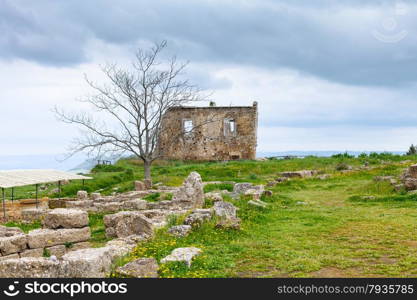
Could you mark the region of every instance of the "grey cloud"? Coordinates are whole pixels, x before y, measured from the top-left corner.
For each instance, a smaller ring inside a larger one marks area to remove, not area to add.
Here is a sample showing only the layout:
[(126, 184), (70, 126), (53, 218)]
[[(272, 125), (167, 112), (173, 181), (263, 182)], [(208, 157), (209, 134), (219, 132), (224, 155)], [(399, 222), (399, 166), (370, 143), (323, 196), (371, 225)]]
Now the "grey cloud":
[[(239, 1), (139, 1), (127, 0), (115, 2), (110, 0), (68, 1), (42, 1), (31, 2), (16, 0), (2, 2), (2, 20), (0, 30), (5, 34), (0, 40), (0, 55), (5, 59), (21, 58), (45, 64), (60, 65), (77, 64), (87, 60), (88, 41), (93, 38), (120, 45), (132, 45), (142, 40), (151, 41), (166, 39), (171, 43), (172, 51), (178, 53), (180, 57), (195, 62), (226, 64), (251, 65), (270, 69), (283, 68), (293, 68), (332, 81), (357, 85), (384, 85), (388, 86), (406, 84), (417, 81), (417, 69), (416, 10), (411, 1), (404, 1), (409, 7), (407, 16), (398, 16), (398, 30), (406, 29), (409, 33), (405, 39), (395, 44), (382, 43), (372, 36), (372, 30), (378, 30), (385, 34), (394, 34), (381, 28), (381, 22), (393, 14), (393, 1), (336, 1), (280, 1), (259, 1), (255, 2)], [(344, 11), (354, 12), (344, 15)], [(373, 16), (377, 13), (381, 18)]]

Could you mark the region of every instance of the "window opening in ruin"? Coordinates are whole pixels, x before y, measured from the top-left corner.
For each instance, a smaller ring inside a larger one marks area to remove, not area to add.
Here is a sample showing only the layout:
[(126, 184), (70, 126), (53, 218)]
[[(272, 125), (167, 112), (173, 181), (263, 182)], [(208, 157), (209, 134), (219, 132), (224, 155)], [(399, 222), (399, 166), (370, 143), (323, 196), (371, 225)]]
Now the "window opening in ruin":
[(225, 119), (225, 136), (234, 136), (236, 133), (236, 121), (233, 119)]
[(185, 136), (191, 136), (193, 132), (194, 127), (193, 126), (193, 121), (188, 119), (184, 120), (183, 121), (183, 131)]

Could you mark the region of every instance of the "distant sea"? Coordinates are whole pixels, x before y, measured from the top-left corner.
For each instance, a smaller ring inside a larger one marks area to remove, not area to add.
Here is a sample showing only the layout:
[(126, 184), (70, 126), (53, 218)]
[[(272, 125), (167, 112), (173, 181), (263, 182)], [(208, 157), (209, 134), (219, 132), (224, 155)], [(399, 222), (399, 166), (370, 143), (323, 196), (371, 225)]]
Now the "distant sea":
[[(46, 154), (42, 155), (0, 155), (0, 170), (25, 169), (54, 169), (73, 172), (76, 173), (86, 173), (94, 167), (97, 162), (93, 159), (90, 159), (84, 155), (79, 154), (65, 160), (63, 160), (64, 155), (60, 154)], [(294, 151), (272, 152), (265, 152), (259, 151), (257, 154), (258, 157), (291, 156), (301, 156), (303, 157), (311, 155), (322, 157), (329, 157), (335, 154), (348, 152), (347, 153), (357, 156), (362, 153), (370, 153), (370, 151)], [(401, 152), (390, 152), (396, 154), (403, 154), (406, 152)], [(375, 152), (387, 152), (385, 151), (372, 151)]]

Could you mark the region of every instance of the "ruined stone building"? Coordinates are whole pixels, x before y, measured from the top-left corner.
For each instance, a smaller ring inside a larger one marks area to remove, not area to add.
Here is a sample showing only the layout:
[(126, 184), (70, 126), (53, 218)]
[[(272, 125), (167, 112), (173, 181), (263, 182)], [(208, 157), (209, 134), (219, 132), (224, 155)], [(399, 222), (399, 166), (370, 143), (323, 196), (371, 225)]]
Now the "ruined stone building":
[(159, 138), (159, 150), (163, 158), (168, 159), (208, 161), (246, 159), (255, 159), (256, 155), (257, 137), (257, 127), (258, 117), (257, 102), (253, 102), (253, 106), (218, 107), (213, 103), (207, 107), (172, 107), (165, 114), (162, 120), (162, 129)]

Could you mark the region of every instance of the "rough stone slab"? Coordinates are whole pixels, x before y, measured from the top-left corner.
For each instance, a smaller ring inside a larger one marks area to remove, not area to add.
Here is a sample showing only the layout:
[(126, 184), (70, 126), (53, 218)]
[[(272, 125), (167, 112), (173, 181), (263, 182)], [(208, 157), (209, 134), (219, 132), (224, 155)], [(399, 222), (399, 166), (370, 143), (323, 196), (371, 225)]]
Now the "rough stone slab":
[(227, 218), (236, 217), (236, 211), (237, 211), (236, 207), (232, 204), (228, 202), (222, 201), (218, 201), (214, 203), (213, 210), (215, 215), (222, 218)]
[(253, 189), (253, 184), (251, 183), (236, 183), (234, 186), (233, 193), (240, 194), (244, 194), (247, 190), (252, 189)]
[(49, 199), (48, 202), (48, 207), (51, 209), (62, 208), (66, 208), (66, 204), (67, 200), (65, 199)]
[(75, 243), (71, 245), (66, 250), (67, 252), (72, 251), (80, 250), (82, 249), (91, 248), (91, 243), (89, 242), (78, 242), (80, 243)]
[(66, 252), (66, 246), (64, 245), (59, 245), (55, 246), (44, 248), (49, 252), (50, 256), (56, 256), (57, 258), (61, 258)]
[(136, 191), (143, 191), (147, 188), (145, 188), (145, 184), (141, 181), (136, 181), (134, 182), (135, 190)]
[(73, 209), (59, 208), (52, 210), (48, 211), (45, 216), (43, 222), (44, 227), (52, 229), (63, 228), (82, 228), (88, 226), (89, 220), (87, 212), (77, 209)]
[(27, 248), (27, 236), (24, 234), (18, 234), (8, 237), (4, 237), (0, 238), (0, 251), (2, 255), (7, 255), (15, 253), (20, 252)]
[(0, 278), (59, 278), (64, 277), (65, 271), (65, 264), (52, 259), (44, 258), (34, 258), (24, 257), (26, 258), (15, 259), (11, 259), (5, 260), (0, 262)]
[(23, 234), (23, 232), (20, 228), (16, 227), (9, 227), (0, 225), (0, 237), (8, 237), (19, 234)]
[(129, 249), (121, 247), (111, 246), (105, 246), (107, 247), (83, 249), (69, 252), (62, 257), (62, 261), (68, 264), (68, 269), (65, 277), (80, 278), (101, 278), (106, 276), (110, 272), (112, 263), (117, 259), (127, 254)]
[(218, 221), (216, 225), (216, 228), (225, 229), (229, 229), (240, 230), (240, 225), (241, 221), (240, 218), (234, 217), (231, 217), (227, 218), (223, 218)]
[[(16, 254), (12, 254), (5, 256), (0, 256), (0, 262), (3, 261), (11, 259), (19, 259), (19, 254), (15, 253)], [(1, 264), (0, 266), (1, 268)]]
[(200, 254), (202, 251), (201, 249), (194, 247), (189, 247), (185, 248), (178, 248), (173, 250), (172, 253), (161, 260), (161, 263), (173, 262), (176, 261), (185, 262), (185, 263), (189, 268), (191, 265), (192, 259), (196, 256)]
[(173, 227), (169, 228), (168, 233), (169, 233), (174, 236), (179, 237), (183, 237), (187, 235), (191, 232), (192, 228), (190, 225), (179, 225), (177, 226), (171, 226)]
[(248, 201), (248, 204), (253, 206), (260, 207), (264, 208), (267, 207), (267, 203), (264, 202), (259, 200), (252, 200)]
[(123, 203), (121, 202), (115, 202), (99, 203), (95, 202), (97, 203), (94, 203), (94, 207), (96, 208), (98, 212), (115, 212), (119, 211), (123, 209)]
[(96, 201), (100, 199), (101, 198), (101, 194), (97, 192), (93, 193), (91, 193), (91, 199), (94, 201)]
[(66, 207), (69, 208), (78, 208), (82, 209), (85, 208), (89, 208), (93, 206), (94, 202), (93, 200), (81, 200), (77, 201), (67, 201), (66, 203)]
[(80, 200), (87, 200), (88, 198), (88, 192), (86, 191), (78, 191), (77, 194), (77, 199)]
[(30, 231), (28, 235), (27, 234), (29, 248), (33, 249), (40, 248), (48, 247), (58, 245), (62, 245), (66, 243), (72, 243), (88, 241), (91, 236), (90, 228), (88, 227), (78, 229), (60, 229), (56, 230), (48, 229), (38, 229)]
[(184, 182), (182, 186), (174, 193), (173, 198), (173, 202), (183, 202), (188, 203), (190, 208), (196, 208), (204, 206), (204, 198), (203, 183), (200, 174), (196, 172), (191, 172)]
[(26, 257), (43, 257), (44, 251), (43, 247), (38, 249), (28, 249), (20, 253), (20, 256), (21, 258)]
[(21, 211), (21, 216), (22, 220), (31, 222), (35, 221), (42, 220), (45, 215), (47, 211), (47, 209), (39, 208), (29, 208)]
[(146, 234), (150, 236), (153, 236), (154, 227), (152, 223), (146, 216), (139, 212), (124, 211), (115, 214), (109, 215), (104, 216), (104, 222), (106, 229), (106, 235), (109, 237), (126, 237), (132, 235), (137, 235)]
[(148, 202), (145, 200), (138, 199), (134, 200), (129, 200), (124, 202), (123, 205), (123, 209), (132, 210), (145, 210), (147, 207)]
[(153, 258), (141, 258), (133, 261), (127, 264), (122, 267), (118, 267), (116, 270), (117, 273), (123, 276), (137, 278), (158, 278), (158, 266), (157, 261)]

